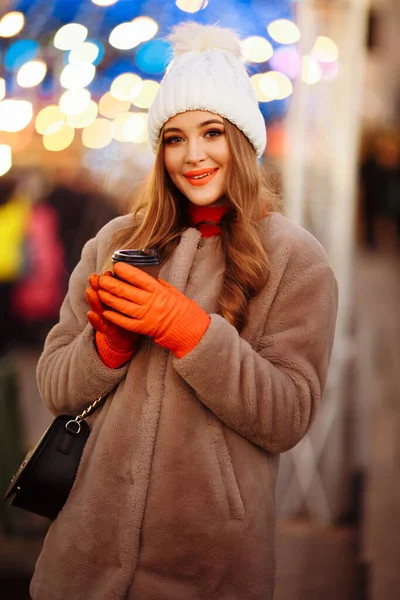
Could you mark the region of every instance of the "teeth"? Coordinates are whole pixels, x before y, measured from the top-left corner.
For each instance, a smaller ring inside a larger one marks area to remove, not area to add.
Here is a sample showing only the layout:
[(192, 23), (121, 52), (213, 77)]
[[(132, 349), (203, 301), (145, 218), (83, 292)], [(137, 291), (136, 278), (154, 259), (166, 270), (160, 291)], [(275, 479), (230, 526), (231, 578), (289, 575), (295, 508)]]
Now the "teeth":
[(192, 179), (200, 179), (208, 176), (214, 173), (215, 171), (216, 170), (212, 171), (208, 173), (202, 175), (196, 176), (189, 177)]

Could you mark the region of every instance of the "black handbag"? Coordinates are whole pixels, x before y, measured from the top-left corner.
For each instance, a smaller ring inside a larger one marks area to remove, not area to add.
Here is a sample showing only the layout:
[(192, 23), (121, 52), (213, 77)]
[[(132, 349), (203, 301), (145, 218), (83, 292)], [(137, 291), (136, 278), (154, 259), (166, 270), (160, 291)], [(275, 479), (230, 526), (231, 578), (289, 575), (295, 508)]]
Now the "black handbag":
[(65, 504), (74, 483), (84, 448), (90, 433), (90, 429), (85, 419), (104, 403), (106, 396), (99, 398), (77, 417), (65, 415), (57, 416), (41, 437), (35, 446), (28, 453), (16, 473), (12, 478), (3, 500), (10, 500), (11, 505), (53, 520)]

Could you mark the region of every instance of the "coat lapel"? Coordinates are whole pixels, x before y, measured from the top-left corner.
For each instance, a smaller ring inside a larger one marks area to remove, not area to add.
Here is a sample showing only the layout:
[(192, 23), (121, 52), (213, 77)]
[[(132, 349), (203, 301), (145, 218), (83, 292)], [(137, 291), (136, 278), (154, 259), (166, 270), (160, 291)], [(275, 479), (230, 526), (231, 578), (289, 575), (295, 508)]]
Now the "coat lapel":
[(188, 228), (182, 235), (178, 246), (172, 255), (160, 271), (160, 278), (174, 286), (182, 293), (185, 291), (194, 258), (198, 249), (198, 245), (201, 238), (200, 232), (193, 228)]

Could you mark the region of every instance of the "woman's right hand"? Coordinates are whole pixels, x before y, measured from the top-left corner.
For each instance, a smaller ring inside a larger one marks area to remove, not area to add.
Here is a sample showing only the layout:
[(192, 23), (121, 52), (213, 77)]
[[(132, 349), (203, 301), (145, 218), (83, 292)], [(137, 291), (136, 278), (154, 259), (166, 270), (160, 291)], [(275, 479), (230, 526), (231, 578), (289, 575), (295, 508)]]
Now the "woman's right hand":
[[(116, 352), (121, 353), (129, 352), (134, 349), (137, 344), (139, 336), (138, 334), (125, 330), (118, 326), (106, 320), (103, 316), (104, 307), (98, 295), (99, 283), (99, 275), (95, 274), (91, 274), (88, 279), (91, 287), (86, 289), (86, 298), (91, 310), (88, 313), (88, 319), (90, 323), (95, 330), (103, 335), (108, 346)], [(112, 273), (108, 270), (104, 275), (112, 277)]]

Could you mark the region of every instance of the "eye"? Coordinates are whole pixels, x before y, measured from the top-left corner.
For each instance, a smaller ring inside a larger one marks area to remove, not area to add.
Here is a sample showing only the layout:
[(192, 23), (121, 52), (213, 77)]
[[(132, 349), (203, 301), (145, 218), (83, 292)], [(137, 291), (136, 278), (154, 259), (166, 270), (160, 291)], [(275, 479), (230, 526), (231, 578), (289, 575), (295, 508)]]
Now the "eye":
[(172, 137), (165, 138), (163, 139), (163, 143), (169, 145), (175, 144), (180, 142), (184, 139), (178, 136), (170, 136)]
[(211, 138), (218, 137), (224, 134), (224, 131), (223, 131), (216, 129), (212, 129), (208, 131), (207, 131), (205, 135), (205, 137)]

